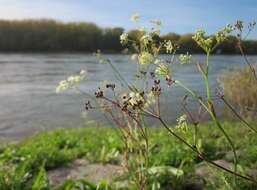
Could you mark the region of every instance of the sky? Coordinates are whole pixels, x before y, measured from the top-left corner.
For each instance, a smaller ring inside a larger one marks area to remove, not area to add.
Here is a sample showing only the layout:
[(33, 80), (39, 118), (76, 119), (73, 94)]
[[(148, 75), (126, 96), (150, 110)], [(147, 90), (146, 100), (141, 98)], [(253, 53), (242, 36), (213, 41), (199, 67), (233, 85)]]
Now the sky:
[[(163, 24), (162, 29), (163, 33), (174, 32), (181, 34), (192, 33), (199, 28), (205, 29), (209, 34), (213, 33), (229, 23), (233, 23), (237, 20), (242, 20), (247, 23), (254, 20), (257, 20), (257, 0), (0, 0), (0, 19), (29, 19), (46, 18), (55, 19), (59, 21), (68, 22), (74, 21), (83, 22), (93, 22), (102, 27), (122, 27), (128, 30), (133, 28), (148, 25), (150, 20), (155, 19), (160, 19)], [(136, 24), (131, 23), (129, 20), (130, 16), (136, 13), (140, 14), (141, 18), (141, 22)], [(253, 38), (257, 39), (257, 30), (256, 28), (249, 38)]]

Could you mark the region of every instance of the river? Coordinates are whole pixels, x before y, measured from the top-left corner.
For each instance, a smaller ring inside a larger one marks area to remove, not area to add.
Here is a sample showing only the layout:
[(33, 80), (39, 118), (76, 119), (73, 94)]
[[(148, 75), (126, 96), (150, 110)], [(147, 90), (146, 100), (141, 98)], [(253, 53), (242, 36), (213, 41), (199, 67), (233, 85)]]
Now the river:
[[(58, 128), (75, 127), (81, 127), (93, 119), (100, 124), (104, 123), (101, 113), (94, 113), (83, 119), (80, 114), (84, 111), (84, 103), (87, 99), (82, 95), (76, 92), (69, 92), (59, 95), (55, 93), (55, 89), (59, 81), (70, 75), (77, 73), (82, 69), (87, 69), (89, 73), (86, 79), (82, 84), (81, 88), (85, 91), (92, 93), (98, 88), (103, 80), (113, 81), (117, 82), (114, 74), (111, 68), (106, 64), (99, 64), (93, 55), (89, 54), (0, 54), (0, 140), (19, 139), (40, 131)], [(217, 79), (221, 73), (232, 71), (234, 68), (246, 66), (241, 56), (220, 55), (211, 57), (211, 64), (210, 77), (213, 86), (217, 84)], [(189, 86), (201, 94), (205, 91), (201, 76), (197, 70), (195, 64), (183, 65), (172, 65), (173, 77), (181, 80)], [(172, 87), (167, 92), (168, 97), (163, 104), (163, 112), (168, 120), (172, 122), (182, 113), (180, 108), (181, 100), (185, 92), (181, 89)], [(123, 55), (105, 55), (112, 60), (112, 61), (119, 71), (127, 80), (131, 82), (135, 81), (134, 74), (136, 70), (135, 64), (129, 63), (130, 57)], [(205, 57), (202, 55), (194, 55), (192, 60), (204, 63)], [(250, 60), (255, 63), (257, 62), (257, 56), (249, 56)]]

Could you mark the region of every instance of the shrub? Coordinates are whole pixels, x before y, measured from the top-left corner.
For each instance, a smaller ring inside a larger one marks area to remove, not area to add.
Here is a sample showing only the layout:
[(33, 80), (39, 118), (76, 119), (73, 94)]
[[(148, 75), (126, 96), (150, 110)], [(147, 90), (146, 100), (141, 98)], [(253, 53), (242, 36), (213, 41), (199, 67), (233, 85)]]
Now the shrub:
[[(249, 68), (246, 69), (239, 69), (235, 71), (231, 72), (232, 71), (224, 73), (221, 77), (221, 81), (223, 88), (225, 97), (230, 104), (242, 115), (245, 117), (252, 119), (256, 119), (257, 113), (257, 84), (256, 80), (252, 77), (248, 77), (253, 75)], [(230, 112), (226, 111), (227, 116), (231, 116)]]

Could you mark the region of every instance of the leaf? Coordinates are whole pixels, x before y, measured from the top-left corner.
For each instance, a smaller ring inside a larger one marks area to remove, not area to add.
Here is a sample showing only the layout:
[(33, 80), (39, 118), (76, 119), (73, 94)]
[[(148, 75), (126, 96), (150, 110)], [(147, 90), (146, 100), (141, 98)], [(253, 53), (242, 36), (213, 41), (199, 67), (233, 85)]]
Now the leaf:
[(176, 167), (166, 166), (160, 166), (156, 167), (152, 167), (148, 169), (149, 174), (153, 175), (157, 175), (157, 176), (166, 174), (166, 175), (168, 174), (173, 175), (179, 177), (183, 175), (184, 174), (183, 170), (175, 168)]
[(33, 190), (45, 190), (49, 189), (49, 182), (45, 169), (45, 162), (40, 168), (39, 172), (33, 184), (32, 189)]

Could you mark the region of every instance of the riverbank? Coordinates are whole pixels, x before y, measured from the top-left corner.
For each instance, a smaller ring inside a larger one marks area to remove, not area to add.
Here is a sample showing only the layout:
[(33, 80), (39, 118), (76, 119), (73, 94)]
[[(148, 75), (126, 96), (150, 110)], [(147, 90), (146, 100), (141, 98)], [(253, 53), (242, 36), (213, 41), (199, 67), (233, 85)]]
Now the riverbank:
[[(8, 189), (24, 190), (31, 189), (33, 185), (43, 185), (46, 187), (37, 189), (66, 189), (60, 184), (75, 183), (69, 180), (77, 181), (81, 179), (89, 181), (92, 189), (97, 188), (93, 184), (107, 180), (113, 185), (118, 184), (127, 184), (118, 176), (122, 174), (122, 143), (116, 130), (111, 128), (88, 127), (90, 128), (68, 129), (62, 129), (41, 133), (18, 143), (7, 145), (1, 145), (0, 152), (0, 190), (10, 190)], [(233, 176), (216, 169), (208, 166), (186, 147), (182, 145), (162, 128), (149, 129), (150, 141), (150, 166), (166, 168), (165, 172), (156, 176), (164, 189), (171, 187), (177, 189), (209, 189), (218, 189), (226, 184), (233, 183)], [(257, 154), (256, 150), (257, 134), (250, 131), (241, 124), (235, 123), (224, 123), (225, 130), (231, 135), (236, 147), (239, 158), (239, 172), (245, 175), (251, 175), (257, 179)], [(233, 155), (225, 139), (216, 127), (211, 123), (200, 125), (200, 131), (201, 141), (198, 142), (201, 149), (209, 159), (229, 168), (233, 168)], [(256, 189), (257, 186), (249, 182), (237, 178), (238, 189)], [(193, 140), (191, 128), (185, 134), (175, 129), (174, 131), (182, 135), (190, 144)], [(181, 171), (178, 177), (173, 171)]]
[[(112, 27), (104, 28), (97, 25), (98, 24), (83, 22), (76, 22), (66, 23), (53, 20), (42, 19), (22, 20), (0, 20), (0, 26), (1, 30), (0, 37), (0, 51), (5, 52), (85, 52), (96, 52), (99, 48), (105, 52), (121, 52), (124, 48), (120, 42), (120, 37), (123, 32), (127, 32), (132, 39), (140, 39), (143, 33), (136, 30), (125, 31), (125, 29), (120, 27)], [(171, 32), (159, 36), (159, 40), (169, 40), (180, 46), (178, 53), (184, 53), (188, 52), (193, 53), (204, 53), (192, 38), (193, 34), (192, 33), (178, 34)], [(238, 40), (234, 32), (226, 41), (213, 52), (219, 54), (241, 54), (237, 46)], [(243, 39), (242, 42), (246, 54), (257, 54), (257, 43), (256, 39), (251, 39), (247, 40)]]

